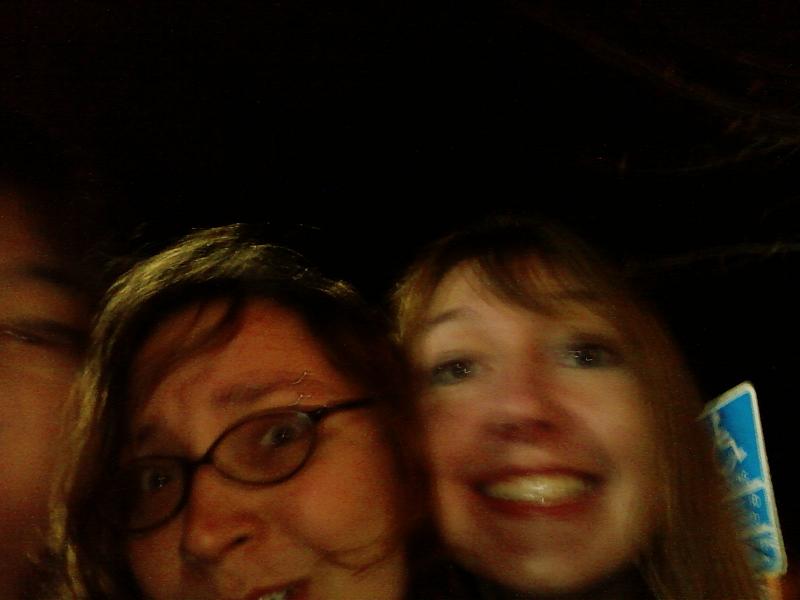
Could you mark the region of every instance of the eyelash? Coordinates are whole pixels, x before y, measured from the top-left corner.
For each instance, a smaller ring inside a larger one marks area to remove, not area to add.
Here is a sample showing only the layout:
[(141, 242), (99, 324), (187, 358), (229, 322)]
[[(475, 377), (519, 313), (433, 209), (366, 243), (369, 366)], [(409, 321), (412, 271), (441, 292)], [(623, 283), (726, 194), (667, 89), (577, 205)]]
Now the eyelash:
[(46, 344), (47, 340), (41, 336), (24, 331), (5, 327), (0, 329), (0, 335), (7, 336), (17, 341), (29, 344), (40, 345)]
[(476, 365), (473, 360), (467, 359), (456, 359), (445, 362), (434, 367), (431, 371), (431, 376), (430, 380), (432, 385), (454, 385), (474, 375)]
[(0, 326), (0, 337), (10, 338), (11, 341), (29, 345), (50, 348), (78, 348), (82, 346), (82, 342), (65, 333), (54, 331), (36, 332), (29, 330), (6, 326)]
[(565, 350), (561, 355), (562, 365), (581, 369), (604, 368), (616, 366), (622, 362), (622, 357), (620, 353), (609, 344), (594, 342), (585, 342), (575, 344)]

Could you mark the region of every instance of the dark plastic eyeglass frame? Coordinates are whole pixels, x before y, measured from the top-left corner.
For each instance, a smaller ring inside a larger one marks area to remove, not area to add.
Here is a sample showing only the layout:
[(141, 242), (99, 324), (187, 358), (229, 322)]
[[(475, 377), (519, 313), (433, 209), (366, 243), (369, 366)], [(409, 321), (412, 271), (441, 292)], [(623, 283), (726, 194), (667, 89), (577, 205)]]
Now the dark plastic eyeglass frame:
[[(180, 497), (174, 508), (156, 522), (146, 526), (134, 528), (123, 523), (118, 519), (113, 519), (116, 528), (130, 534), (140, 534), (157, 529), (173, 519), (185, 506), (188, 501), (196, 471), (203, 465), (210, 464), (225, 478), (243, 484), (255, 486), (265, 486), (279, 484), (291, 478), (303, 468), (313, 454), (316, 446), (317, 436), (317, 425), (326, 417), (337, 412), (365, 407), (376, 401), (371, 396), (341, 401), (332, 405), (320, 406), (312, 409), (302, 410), (289, 407), (274, 408), (251, 414), (235, 422), (223, 431), (200, 458), (193, 460), (177, 456), (158, 456), (144, 457), (141, 461), (155, 459), (170, 460), (180, 467), (182, 475), (182, 488)], [(245, 480), (231, 475), (218, 467), (214, 461), (214, 453), (229, 434), (244, 424), (266, 417), (280, 414), (302, 414), (309, 418), (312, 424), (311, 433), (312, 437), (311, 442), (303, 460), (291, 471), (279, 477), (265, 480)]]

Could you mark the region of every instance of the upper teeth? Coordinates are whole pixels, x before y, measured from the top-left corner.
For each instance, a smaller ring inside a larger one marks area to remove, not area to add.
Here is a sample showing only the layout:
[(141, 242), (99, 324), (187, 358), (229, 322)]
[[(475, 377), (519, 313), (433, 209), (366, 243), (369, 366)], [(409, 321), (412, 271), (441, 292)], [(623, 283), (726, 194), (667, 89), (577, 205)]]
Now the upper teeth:
[(270, 592), (261, 596), (260, 596), (259, 600), (286, 600), (288, 596), (288, 590), (284, 590), (282, 591)]
[(507, 500), (532, 502), (544, 506), (555, 505), (578, 497), (589, 491), (593, 487), (586, 479), (566, 474), (538, 474), (534, 475), (518, 476), (484, 486), (483, 490), (488, 495), (495, 498)]

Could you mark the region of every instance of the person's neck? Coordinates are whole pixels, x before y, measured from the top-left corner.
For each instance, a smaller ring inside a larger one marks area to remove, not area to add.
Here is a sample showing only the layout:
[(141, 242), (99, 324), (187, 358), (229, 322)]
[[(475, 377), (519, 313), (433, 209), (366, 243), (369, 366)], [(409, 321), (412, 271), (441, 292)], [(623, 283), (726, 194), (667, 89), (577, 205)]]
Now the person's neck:
[(598, 583), (590, 588), (578, 592), (540, 595), (509, 591), (505, 591), (499, 596), (500, 600), (647, 600), (654, 597), (637, 569), (631, 569)]

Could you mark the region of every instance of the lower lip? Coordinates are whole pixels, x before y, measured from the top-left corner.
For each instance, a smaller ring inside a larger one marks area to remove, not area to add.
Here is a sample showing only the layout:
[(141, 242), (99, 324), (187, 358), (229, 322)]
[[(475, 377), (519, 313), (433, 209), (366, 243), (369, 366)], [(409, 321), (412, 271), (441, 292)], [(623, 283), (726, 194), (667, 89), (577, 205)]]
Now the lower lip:
[(530, 518), (547, 518), (559, 520), (565, 520), (577, 517), (589, 511), (596, 502), (598, 497), (598, 489), (596, 488), (589, 492), (573, 499), (566, 500), (555, 505), (543, 505), (534, 502), (496, 498), (488, 495), (479, 488), (472, 488), (473, 493), (477, 496), (482, 504), (494, 512), (500, 513), (506, 516), (523, 519)]

